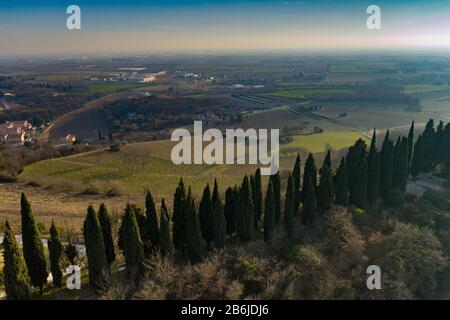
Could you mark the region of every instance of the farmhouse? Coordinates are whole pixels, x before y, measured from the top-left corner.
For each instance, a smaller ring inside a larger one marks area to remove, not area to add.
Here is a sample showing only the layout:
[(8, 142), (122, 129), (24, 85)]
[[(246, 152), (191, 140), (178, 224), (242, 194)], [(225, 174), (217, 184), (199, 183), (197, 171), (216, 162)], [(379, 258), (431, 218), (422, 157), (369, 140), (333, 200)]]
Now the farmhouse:
[(0, 124), (0, 142), (5, 144), (14, 146), (23, 145), (26, 139), (27, 134), (31, 133), (34, 129), (31, 124), (27, 121), (13, 121), (11, 122), (7, 121), (7, 122)]

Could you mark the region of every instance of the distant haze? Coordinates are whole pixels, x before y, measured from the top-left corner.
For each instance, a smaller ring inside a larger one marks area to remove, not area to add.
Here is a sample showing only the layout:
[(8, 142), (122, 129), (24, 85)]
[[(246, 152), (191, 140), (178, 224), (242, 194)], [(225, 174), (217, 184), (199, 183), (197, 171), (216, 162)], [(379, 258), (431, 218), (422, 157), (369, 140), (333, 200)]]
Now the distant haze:
[[(329, 0), (271, 1), (162, 1), (76, 0), (71, 2), (48, 0), (39, 1), (39, 5), (30, 0), (14, 0), (0, 6), (0, 56), (62, 54), (156, 53), (167, 52), (225, 52), (248, 51), (387, 49), (450, 49), (450, 1), (429, 0), (395, 1), (333, 1)], [(82, 12), (82, 31), (70, 31), (66, 29), (66, 7), (70, 4), (80, 5)], [(368, 4), (378, 4), (381, 8), (382, 30), (370, 31), (366, 28), (367, 10)]]

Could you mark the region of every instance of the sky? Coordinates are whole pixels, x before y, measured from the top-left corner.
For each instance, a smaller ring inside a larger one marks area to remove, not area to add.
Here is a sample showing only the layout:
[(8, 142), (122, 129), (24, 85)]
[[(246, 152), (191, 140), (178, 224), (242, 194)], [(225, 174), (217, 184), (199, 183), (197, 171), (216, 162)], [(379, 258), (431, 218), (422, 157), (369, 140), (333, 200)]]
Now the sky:
[[(414, 49), (437, 50), (450, 50), (450, 0), (386, 0), (382, 1), (350, 0), (318, 0), (254, 1), (156, 0), (0, 0), (0, 56), (9, 56), (101, 54), (193, 53), (265, 52), (366, 50), (410, 50)], [(81, 9), (81, 30), (68, 30), (66, 26), (66, 8), (70, 5), (78, 5)], [(381, 30), (369, 30), (365, 24), (369, 14), (365, 11), (370, 4), (377, 4), (381, 10)]]

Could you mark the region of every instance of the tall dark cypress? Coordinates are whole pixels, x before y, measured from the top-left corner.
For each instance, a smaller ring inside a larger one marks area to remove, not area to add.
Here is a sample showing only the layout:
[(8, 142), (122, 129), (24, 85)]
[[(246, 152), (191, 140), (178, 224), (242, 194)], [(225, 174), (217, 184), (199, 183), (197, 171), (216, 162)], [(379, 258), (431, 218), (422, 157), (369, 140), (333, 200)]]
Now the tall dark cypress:
[(414, 144), (414, 135), (415, 123), (413, 120), (408, 134), (408, 143), (407, 141), (408, 147), (408, 174), (409, 176), (413, 152)]
[(386, 198), (391, 193), (393, 184), (394, 164), (394, 146), (389, 134), (389, 130), (388, 130), (385, 137), (381, 151), (380, 168), (380, 193), (383, 198)]
[(380, 154), (377, 150), (376, 145), (376, 130), (374, 130), (370, 147), (367, 159), (368, 166), (367, 185), (367, 198), (369, 203), (372, 204), (378, 199), (379, 192), (380, 168)]
[(423, 158), (422, 135), (419, 135), (419, 136), (414, 146), (413, 155), (412, 159), (411, 164), (410, 172), (412, 176), (416, 177), (422, 172), (423, 162)]
[(287, 185), (285, 199), (284, 224), (286, 233), (288, 238), (292, 238), (294, 234), (294, 218), (295, 212), (294, 214), (295, 206), (295, 192), (293, 179), (291, 175), (290, 174), (288, 178)]
[(403, 139), (399, 139), (395, 147), (394, 174), (393, 184), (393, 188), (405, 193), (405, 190), (408, 178), (408, 141), (406, 137), (401, 138)]
[(94, 290), (98, 292), (107, 289), (109, 278), (109, 265), (106, 256), (102, 233), (98, 218), (92, 205), (89, 205), (83, 227), (83, 231), (85, 242), (87, 259), (88, 261), (89, 281)]
[(260, 168), (258, 168), (255, 173), (255, 175), (251, 184), (252, 188), (252, 196), (254, 211), (254, 228), (257, 229), (261, 221), (262, 211), (262, 204), (263, 200), (262, 191), (262, 185), (261, 172)]
[(43, 285), (47, 283), (47, 278), (46, 263), (43, 244), (39, 234), (38, 228), (32, 213), (31, 207), (24, 193), (21, 194), (21, 212), (22, 228), (23, 252), (31, 280), (31, 282), (34, 286), (39, 288), (42, 295)]
[(211, 193), (209, 184), (208, 183), (204, 189), (202, 198), (199, 207), (199, 212), (201, 228), (202, 235), (205, 240), (208, 247), (209, 248), (214, 240), (214, 216), (213, 205), (211, 197)]
[(443, 121), (440, 121), (436, 129), (435, 136), (434, 141), (435, 139), (435, 157), (433, 165), (440, 164), (441, 164), (444, 159), (445, 155), (445, 146), (446, 144), (444, 130), (444, 125)]
[(275, 224), (275, 204), (273, 188), (272, 182), (273, 181), (269, 180), (268, 188), (267, 190), (265, 202), (264, 219), (264, 240), (267, 244), (271, 244), (273, 239), (273, 235)]
[(114, 243), (112, 235), (111, 219), (109, 215), (105, 204), (102, 203), (99, 208), (98, 217), (102, 232), (103, 240), (104, 240), (105, 252), (108, 263), (110, 265), (115, 261), (116, 257)]
[(226, 232), (226, 222), (224, 212), (224, 208), (219, 195), (217, 180), (215, 180), (213, 193), (212, 198), (214, 217), (214, 243), (217, 248), (222, 248), (225, 246)]
[(52, 274), (53, 282), (54, 287), (61, 287), (62, 279), (61, 262), (61, 258), (63, 251), (63, 247), (61, 242), (59, 238), (59, 234), (53, 220), (52, 221), (50, 232), (50, 239), (48, 239), (48, 248), (49, 252), (50, 268)]
[(184, 209), (186, 198), (186, 191), (182, 178), (180, 181), (174, 195), (173, 208), (173, 213), (172, 217), (173, 221), (173, 241), (175, 249), (184, 252), (186, 240), (186, 227), (184, 224)]
[(367, 189), (367, 199), (370, 204), (371, 204), (375, 203), (379, 196), (380, 182), (380, 165), (381, 153), (377, 151), (375, 158), (375, 160), (371, 160), (369, 164), (368, 163), (369, 168), (368, 171), (368, 177), (367, 182), (368, 180)]
[(167, 256), (171, 254), (172, 250), (172, 245), (170, 237), (170, 220), (164, 198), (163, 198), (161, 203), (160, 222), (160, 242), (159, 240), (161, 255)]
[(275, 174), (270, 176), (270, 180), (272, 183), (273, 190), (274, 196), (274, 209), (275, 225), (279, 225), (281, 220), (281, 180), (279, 172)]
[(318, 188), (317, 193), (317, 200), (318, 208), (323, 211), (329, 210), (334, 199), (334, 188), (332, 170), (328, 165), (326, 161), (320, 171), (320, 179)]
[(347, 166), (347, 170), (349, 186), (349, 190), (351, 193), (351, 187), (353, 183), (353, 179), (356, 175), (355, 170), (358, 164), (358, 159), (362, 156), (366, 157), (366, 151), (367, 147), (365, 141), (362, 139), (358, 139), (348, 150), (346, 157)]
[(422, 163), (421, 172), (430, 172), (432, 169), (435, 162), (436, 152), (435, 130), (434, 127), (434, 120), (430, 119), (426, 125), (425, 129), (422, 135)]
[(314, 156), (310, 153), (305, 164), (303, 182), (302, 190), (303, 204), (304, 205), (306, 194), (310, 183), (312, 184), (312, 188), (313, 192), (316, 192), (317, 180), (317, 170), (315, 164)]
[(370, 146), (368, 156), (367, 161), (369, 165), (369, 169), (370, 169), (370, 165), (375, 159), (377, 151), (376, 143), (376, 129), (374, 129)]
[(296, 159), (292, 173), (295, 195), (294, 214), (296, 215), (300, 204), (301, 202), (301, 161), (300, 156), (298, 153)]
[(350, 203), (349, 202), (348, 179), (346, 158), (344, 157), (343, 157), (337, 170), (335, 181), (336, 179), (335, 198), (336, 203), (340, 205), (346, 206)]
[(22, 256), (14, 235), (7, 220), (5, 224), (3, 244), (3, 272), (5, 292), (8, 300), (27, 300), (31, 299), (32, 292), (31, 287), (31, 283), (26, 264)]
[(302, 216), (303, 224), (308, 225), (312, 224), (315, 220), (317, 216), (317, 202), (313, 184), (311, 180), (310, 183), (307, 183), (307, 189), (305, 194), (304, 201)]
[(350, 195), (349, 202), (354, 205), (360, 208), (365, 208), (367, 201), (367, 170), (368, 172), (367, 166), (367, 162), (366, 157), (364, 152), (361, 152), (358, 159), (356, 161), (353, 174), (353, 179), (350, 183), (349, 190), (350, 188)]
[(246, 242), (252, 239), (253, 235), (254, 223), (253, 221), (254, 217), (254, 212), (252, 199), (250, 187), (249, 180), (247, 176), (245, 176), (242, 183), (239, 193), (239, 237), (241, 242)]
[(187, 240), (186, 247), (187, 256), (192, 263), (196, 263), (201, 261), (204, 256), (204, 242), (201, 234), (199, 218), (196, 210), (195, 205), (194, 199), (192, 195), (191, 189), (189, 187), (188, 195), (186, 199), (185, 213), (186, 223)]
[(331, 151), (329, 148), (324, 159), (323, 166), (327, 165), (330, 169), (332, 168)]
[(125, 257), (126, 270), (127, 274), (137, 287), (144, 271), (144, 258), (145, 260), (144, 246), (140, 234), (139, 226), (138, 225), (133, 207), (128, 203), (126, 207), (125, 212), (123, 219), (124, 220), (123, 241), (123, 254)]
[[(237, 220), (238, 216), (237, 214), (239, 209), (238, 204), (238, 198), (237, 194), (233, 188), (229, 187), (226, 191), (225, 196), (225, 209), (224, 207), (226, 222), (226, 227), (227, 235), (230, 236), (234, 235), (237, 231), (238, 222)], [(234, 188), (237, 189), (237, 187)]]
[(143, 239), (144, 243), (144, 252), (148, 255), (155, 251), (159, 246), (159, 240), (160, 236), (159, 233), (158, 220), (155, 205), (152, 194), (149, 190), (146, 195), (145, 205), (146, 207), (146, 237)]

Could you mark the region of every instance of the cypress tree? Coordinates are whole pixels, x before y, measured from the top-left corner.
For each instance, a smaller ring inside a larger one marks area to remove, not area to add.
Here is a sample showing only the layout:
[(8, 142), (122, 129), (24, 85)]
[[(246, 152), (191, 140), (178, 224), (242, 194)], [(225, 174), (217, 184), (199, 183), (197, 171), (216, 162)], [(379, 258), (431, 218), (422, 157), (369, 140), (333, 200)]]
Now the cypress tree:
[(137, 286), (141, 277), (142, 277), (144, 269), (144, 258), (145, 258), (143, 242), (142, 241), (138, 224), (136, 219), (135, 212), (130, 204), (128, 202), (123, 219), (124, 220), (123, 243), (123, 253), (125, 257), (126, 269), (127, 273), (130, 278), (135, 284)]
[(344, 157), (343, 157), (337, 170), (336, 175), (336, 186), (335, 199), (336, 203), (340, 205), (346, 206), (350, 203), (349, 202), (348, 179), (346, 158)]
[(360, 208), (364, 208), (366, 206), (367, 198), (367, 164), (365, 153), (361, 152), (360, 155), (355, 164), (353, 179), (350, 183), (349, 190), (350, 188), (350, 203)]
[(316, 195), (314, 191), (314, 186), (312, 181), (309, 182), (311, 183), (307, 183), (307, 189), (305, 195), (303, 208), (303, 212), (302, 219), (303, 217), (303, 222), (305, 225), (309, 225), (313, 223), (315, 221), (317, 214), (317, 204)]
[(417, 177), (421, 171), (423, 159), (422, 137), (422, 136), (420, 134), (414, 146), (413, 154), (410, 171), (412, 176)]
[(393, 183), (393, 187), (401, 192), (405, 192), (405, 190), (408, 178), (408, 141), (406, 137), (403, 137), (401, 140), (399, 139), (395, 147), (394, 175)]
[(253, 177), (251, 185), (252, 187), (252, 196), (254, 211), (254, 228), (257, 229), (261, 220), (262, 212), (262, 202), (263, 198), (262, 193), (262, 186), (261, 171), (259, 167), (255, 172), (255, 176)]
[(5, 291), (7, 299), (12, 300), (27, 300), (31, 299), (31, 284), (26, 264), (21, 254), (14, 235), (11, 229), (8, 221), (6, 221), (5, 226), (3, 244), (3, 261), (4, 259), (3, 271)]
[(445, 157), (445, 146), (446, 144), (444, 130), (444, 125), (443, 121), (440, 121), (436, 129), (435, 136), (435, 159), (434, 164), (441, 164)]
[(83, 232), (85, 241), (86, 253), (88, 261), (89, 281), (93, 288), (98, 292), (106, 289), (109, 278), (109, 265), (106, 256), (102, 233), (98, 218), (92, 205), (89, 205), (83, 227)]
[(173, 221), (173, 241), (175, 249), (184, 252), (186, 240), (186, 227), (184, 224), (184, 213), (185, 209), (184, 209), (186, 198), (186, 192), (184, 184), (181, 178), (174, 195), (173, 208), (173, 213), (172, 217)]
[(303, 196), (303, 205), (304, 205), (306, 194), (309, 187), (308, 184), (312, 183), (312, 188), (313, 192), (316, 192), (317, 180), (317, 170), (315, 165), (315, 161), (313, 155), (310, 153), (305, 164), (304, 173), (303, 184), (302, 188)]
[(323, 166), (328, 166), (331, 170), (332, 166), (331, 155), (331, 151), (329, 148), (324, 159)]
[(368, 174), (367, 195), (368, 202), (371, 204), (375, 203), (379, 196), (380, 182), (380, 162), (381, 156), (380, 152), (376, 152), (375, 160), (371, 160), (369, 164)]
[(375, 161), (376, 156), (377, 152), (376, 143), (376, 129), (374, 129), (371, 142), (369, 151), (367, 161), (369, 165), (369, 169), (370, 168), (370, 164)]
[(163, 197), (161, 204), (160, 223), (160, 242), (159, 240), (161, 255), (167, 256), (171, 254), (172, 250), (172, 245), (170, 237), (170, 221), (167, 208), (165, 202), (165, 201)]
[(267, 244), (271, 244), (272, 243), (274, 227), (275, 227), (275, 204), (273, 188), (272, 181), (269, 180), (268, 188), (267, 190), (265, 202), (264, 221), (264, 240)]
[(289, 175), (287, 185), (285, 200), (285, 205), (284, 220), (285, 230), (288, 238), (292, 238), (294, 234), (294, 222), (295, 196), (295, 192), (293, 179), (291, 175)]
[(275, 225), (279, 225), (281, 220), (281, 180), (279, 172), (275, 174), (270, 176), (270, 180), (272, 183), (273, 190), (274, 196), (274, 209)]
[(353, 146), (350, 147), (346, 156), (347, 168), (347, 172), (349, 185), (349, 189), (352, 184), (356, 166), (358, 165), (358, 161), (361, 156), (367, 157), (366, 156), (366, 149), (367, 149), (365, 141), (361, 139), (358, 139)]
[(293, 181), (295, 194), (295, 197), (294, 212), (296, 216), (301, 200), (301, 161), (300, 156), (298, 153), (296, 159), (292, 174)]
[(408, 143), (408, 174), (409, 176), (413, 152), (414, 142), (414, 131), (415, 123), (413, 120), (408, 134), (408, 140), (407, 145)]
[[(147, 219), (145, 213), (138, 207), (134, 204), (130, 204), (131, 208), (133, 211), (136, 218), (137, 224), (140, 232), (141, 238), (142, 239), (147, 239), (148, 237)], [(123, 243), (122, 235), (120, 232), (119, 237), (119, 247), (122, 251), (123, 250), (122, 241)], [(123, 230), (123, 226), (121, 226), (120, 231)], [(124, 221), (122, 218), (122, 223), (123, 225)], [(144, 240), (142, 240), (143, 242), (144, 244)]]
[(185, 209), (187, 240), (186, 246), (187, 256), (193, 264), (199, 262), (203, 259), (204, 253), (204, 243), (201, 234), (199, 219), (196, 211), (194, 199), (192, 195), (191, 189), (189, 188)]
[(43, 285), (47, 283), (47, 278), (46, 263), (43, 244), (39, 234), (38, 228), (32, 213), (31, 207), (24, 193), (21, 194), (21, 213), (22, 227), (23, 249), (23, 253), (30, 277), (32, 285), (39, 288), (42, 295)]
[(52, 274), (53, 282), (54, 287), (61, 287), (62, 279), (62, 273), (60, 264), (61, 258), (63, 251), (63, 247), (61, 241), (60, 241), (58, 232), (53, 220), (52, 221), (50, 232), (50, 238), (48, 241), (49, 258), (50, 262), (50, 269)]
[(202, 235), (205, 240), (208, 247), (208, 249), (214, 240), (214, 215), (213, 206), (209, 184), (208, 183), (204, 189), (202, 198), (199, 206), (199, 210), (201, 229)]
[(389, 130), (388, 130), (385, 137), (381, 151), (380, 168), (380, 195), (384, 198), (389, 195), (392, 190), (393, 183), (394, 165), (394, 146), (392, 141), (389, 135)]
[(105, 250), (106, 257), (109, 265), (111, 265), (115, 261), (116, 257), (113, 238), (112, 236), (112, 232), (111, 219), (109, 215), (105, 204), (102, 203), (99, 208), (99, 212), (98, 217), (101, 228)]
[(158, 220), (154, 201), (152, 195), (149, 190), (146, 195), (146, 199), (145, 203), (146, 209), (146, 235), (144, 245), (144, 250), (146, 253), (148, 255), (155, 251), (159, 246), (159, 240), (160, 236), (159, 233)]
[(239, 237), (241, 242), (246, 242), (252, 239), (254, 224), (253, 220), (254, 218), (254, 212), (249, 180), (247, 176), (245, 176), (242, 183), (241, 187), (239, 191)]
[(421, 172), (430, 172), (432, 169), (435, 162), (436, 150), (435, 132), (434, 127), (434, 120), (430, 119), (426, 125), (425, 129), (422, 135), (422, 163)]
[(333, 177), (331, 168), (328, 165), (326, 161), (320, 171), (320, 179), (317, 194), (317, 200), (318, 208), (323, 211), (329, 210), (334, 199), (334, 192)]
[[(235, 233), (237, 232), (237, 214), (239, 209), (238, 206), (238, 200), (236, 192), (233, 188), (229, 187), (226, 191), (225, 196), (225, 209), (224, 207), (226, 222), (226, 229), (227, 233), (230, 237)], [(237, 187), (234, 188), (237, 189)]]
[(225, 246), (226, 230), (226, 222), (225, 218), (223, 205), (221, 201), (218, 189), (217, 180), (215, 180), (213, 193), (212, 198), (214, 218), (213, 223), (214, 221), (214, 243), (217, 248), (222, 248)]

